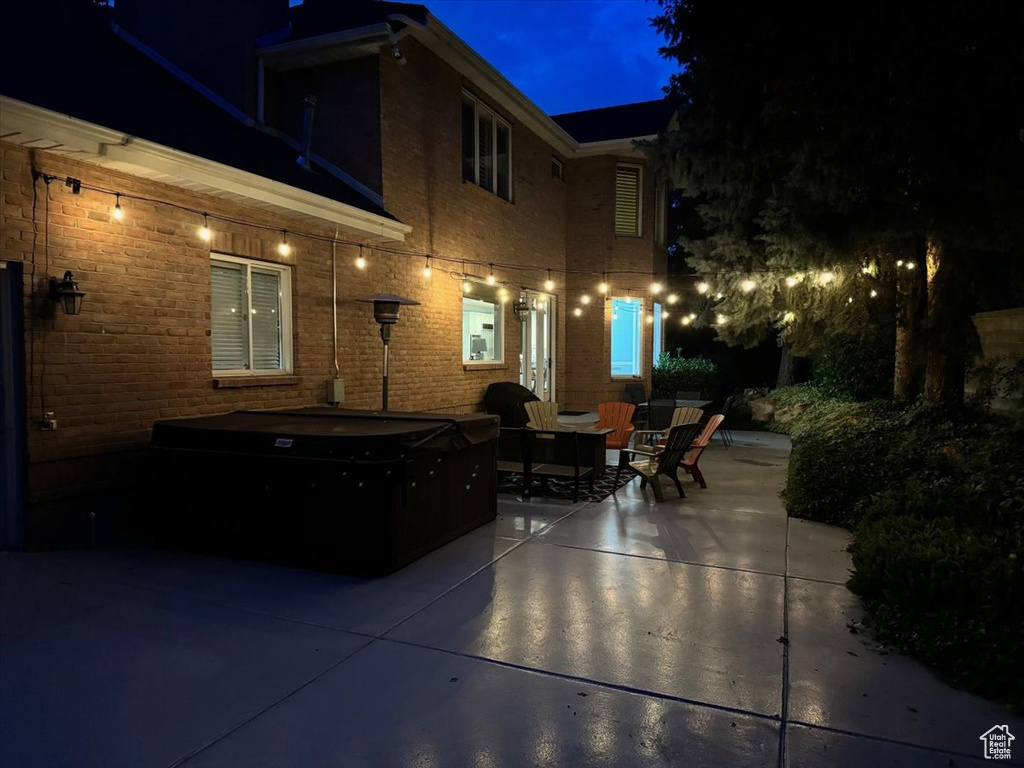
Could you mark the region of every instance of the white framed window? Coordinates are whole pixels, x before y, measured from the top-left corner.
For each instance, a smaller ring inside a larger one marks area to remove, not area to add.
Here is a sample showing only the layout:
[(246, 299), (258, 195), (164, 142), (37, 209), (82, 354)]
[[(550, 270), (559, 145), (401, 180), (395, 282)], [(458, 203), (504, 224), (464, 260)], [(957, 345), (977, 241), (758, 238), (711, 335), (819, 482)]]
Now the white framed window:
[(511, 200), (511, 128), (509, 124), (471, 95), (463, 91), (462, 108), (462, 145), (463, 179), (479, 186), (506, 200)]
[(643, 302), (640, 298), (624, 297), (613, 297), (611, 301), (612, 313), (611, 323), (610, 368), (612, 378), (640, 378), (642, 369), (642, 349), (644, 310)]
[(211, 329), (212, 371), (217, 374), (279, 374), (292, 372), (292, 351), (290, 267), (220, 254), (211, 254)]
[(615, 235), (637, 237), (641, 236), (641, 229), (642, 167), (638, 165), (619, 163), (616, 168), (615, 189)]
[(464, 290), (462, 302), (462, 338), (463, 360), (465, 364), (503, 362), (503, 304), (498, 294), (499, 287), (476, 282), (468, 282), (469, 290)]

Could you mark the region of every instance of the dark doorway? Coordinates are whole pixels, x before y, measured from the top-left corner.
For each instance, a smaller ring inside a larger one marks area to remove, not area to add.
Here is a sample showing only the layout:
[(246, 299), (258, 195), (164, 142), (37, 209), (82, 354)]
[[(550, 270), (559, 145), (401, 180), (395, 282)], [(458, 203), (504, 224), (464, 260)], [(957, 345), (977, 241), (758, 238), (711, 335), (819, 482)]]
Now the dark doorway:
[(0, 262), (0, 482), (0, 550), (22, 548), (24, 540), (24, 502), (26, 423), (25, 396), (23, 313), (23, 271), (21, 262)]

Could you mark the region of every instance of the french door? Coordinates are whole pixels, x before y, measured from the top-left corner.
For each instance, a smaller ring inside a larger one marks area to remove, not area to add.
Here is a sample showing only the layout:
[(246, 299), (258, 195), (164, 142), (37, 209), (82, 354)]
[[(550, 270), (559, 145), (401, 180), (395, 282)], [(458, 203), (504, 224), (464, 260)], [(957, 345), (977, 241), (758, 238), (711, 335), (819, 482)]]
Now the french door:
[(520, 384), (529, 389), (543, 401), (552, 401), (556, 399), (554, 382), (556, 323), (556, 298), (550, 295), (533, 291), (525, 291), (525, 298), (529, 308), (522, 325), (522, 340), (520, 360)]

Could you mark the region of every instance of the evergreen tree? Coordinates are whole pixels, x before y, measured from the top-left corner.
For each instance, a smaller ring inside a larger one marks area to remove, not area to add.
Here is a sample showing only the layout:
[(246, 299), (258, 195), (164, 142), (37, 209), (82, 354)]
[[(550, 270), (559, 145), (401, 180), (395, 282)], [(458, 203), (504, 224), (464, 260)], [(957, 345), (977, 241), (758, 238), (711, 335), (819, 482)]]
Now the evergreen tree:
[[(928, 5), (864, 3), (839, 9), (831, 4), (749, 4), (712, 0), (662, 0), (662, 14), (653, 21), (669, 42), (662, 52), (679, 63), (682, 71), (671, 79), (670, 92), (680, 103), (676, 127), (649, 148), (652, 155), (696, 203), (702, 226), (681, 241), (689, 262), (720, 299), (708, 315), (725, 341), (751, 345), (777, 325), (798, 351), (809, 351), (842, 330), (869, 323), (913, 322), (927, 275), (927, 323), (921, 333), (898, 333), (897, 369), (928, 359), (928, 399), (936, 401), (962, 398), (964, 362), (972, 352), (970, 314), (995, 254), (1020, 252), (1024, 230), (1024, 3), (1007, 1), (977, 4), (943, 0)], [(906, 372), (896, 380), (906, 388), (914, 377)]]

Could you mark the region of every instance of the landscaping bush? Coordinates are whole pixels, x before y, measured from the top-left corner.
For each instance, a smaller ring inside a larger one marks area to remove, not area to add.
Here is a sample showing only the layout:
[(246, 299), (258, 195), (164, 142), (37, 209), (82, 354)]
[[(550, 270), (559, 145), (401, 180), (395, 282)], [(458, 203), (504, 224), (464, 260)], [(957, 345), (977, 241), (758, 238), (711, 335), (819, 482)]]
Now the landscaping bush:
[[(1024, 707), (1024, 659), (1019, 650), (1024, 631), (1024, 573), (1021, 554), (1024, 538), (1024, 429), (1021, 421), (970, 409), (952, 411), (886, 401), (844, 402), (822, 396), (788, 426), (794, 443), (784, 500), (790, 515), (841, 525), (854, 529), (853, 560), (856, 572), (849, 586), (864, 598), (871, 626), (880, 640), (933, 664), (957, 682), (976, 691)], [(809, 394), (782, 393), (782, 400)]]
[(814, 383), (825, 395), (836, 398), (863, 401), (891, 396), (893, 384), (894, 346), (891, 328), (871, 325), (857, 332), (844, 334), (832, 339), (824, 349), (812, 357)]
[(678, 391), (699, 391), (704, 398), (714, 399), (718, 393), (718, 368), (715, 363), (704, 358), (686, 358), (664, 352), (659, 355), (653, 370), (652, 385), (652, 398), (675, 398)]

